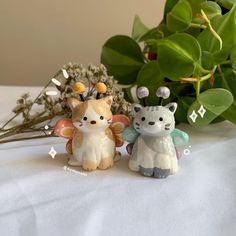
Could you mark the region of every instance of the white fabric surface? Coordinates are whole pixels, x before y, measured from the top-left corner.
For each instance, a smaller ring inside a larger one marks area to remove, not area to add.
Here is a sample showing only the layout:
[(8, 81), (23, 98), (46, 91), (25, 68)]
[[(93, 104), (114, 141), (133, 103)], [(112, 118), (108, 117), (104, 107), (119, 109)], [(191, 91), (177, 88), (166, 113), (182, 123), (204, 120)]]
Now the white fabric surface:
[[(26, 236), (76, 235), (87, 236), (101, 235), (105, 236), (122, 235), (159, 235), (170, 236), (174, 235), (189, 236), (232, 236), (236, 235), (236, 126), (224, 122), (204, 128), (198, 129), (183, 125), (179, 127), (190, 134), (190, 155), (182, 157), (179, 162), (180, 170), (178, 174), (163, 180), (144, 177), (129, 170), (127, 166), (127, 158), (120, 159), (111, 170), (90, 172), (86, 176), (64, 170), (62, 166), (67, 166), (67, 155), (64, 150), (65, 140), (58, 138), (43, 139), (4, 144), (0, 144), (0, 236), (7, 236), (19, 235)], [(17, 97), (24, 91), (37, 92), (39, 88), (2, 87), (0, 89), (0, 123), (9, 118), (8, 114), (13, 106)], [(54, 159), (47, 154), (52, 145), (58, 153)], [(83, 172), (78, 168), (73, 167), (72, 169)]]

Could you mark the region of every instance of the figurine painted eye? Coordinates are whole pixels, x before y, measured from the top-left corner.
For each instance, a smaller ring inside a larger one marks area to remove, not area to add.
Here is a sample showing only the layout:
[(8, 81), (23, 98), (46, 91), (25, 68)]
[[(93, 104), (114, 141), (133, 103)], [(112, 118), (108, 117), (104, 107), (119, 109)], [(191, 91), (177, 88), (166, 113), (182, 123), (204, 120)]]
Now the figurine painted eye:
[(86, 121), (87, 119), (87, 117), (83, 117), (83, 120)]
[(144, 121), (145, 121), (145, 117), (142, 117), (141, 120)]
[(163, 121), (163, 118), (161, 117), (160, 116), (159, 121)]
[(102, 116), (100, 116), (100, 120), (103, 120), (105, 118)]

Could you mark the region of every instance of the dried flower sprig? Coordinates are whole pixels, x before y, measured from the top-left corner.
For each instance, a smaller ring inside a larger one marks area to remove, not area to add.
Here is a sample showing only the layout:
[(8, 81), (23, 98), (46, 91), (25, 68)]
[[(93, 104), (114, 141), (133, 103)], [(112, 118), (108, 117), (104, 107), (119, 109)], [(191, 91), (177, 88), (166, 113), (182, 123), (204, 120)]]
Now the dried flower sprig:
[[(24, 93), (16, 102), (16, 106), (13, 108), (14, 116), (5, 123), (0, 129), (0, 143), (48, 137), (55, 137), (53, 120), (58, 116), (71, 117), (71, 111), (67, 104), (67, 97), (74, 97), (79, 98), (79, 94), (73, 92), (73, 85), (77, 82), (81, 82), (85, 84), (87, 88), (85, 95), (85, 99), (91, 96), (96, 92), (95, 85), (99, 82), (105, 83), (107, 87), (106, 93), (100, 96), (113, 95), (113, 100), (112, 109), (113, 114), (125, 114), (131, 117), (131, 104), (124, 99), (124, 94), (121, 87), (118, 85), (117, 81), (107, 74), (107, 71), (104, 65), (97, 66), (90, 64), (86, 67), (77, 63), (69, 63), (63, 66), (44, 87), (33, 101), (29, 93)], [(21, 124), (9, 127), (10, 123), (18, 117), (22, 117), (22, 120)], [(21, 137), (16, 137), (20, 134), (24, 134), (27, 133), (27, 136)], [(8, 138), (14, 136), (12, 139)]]

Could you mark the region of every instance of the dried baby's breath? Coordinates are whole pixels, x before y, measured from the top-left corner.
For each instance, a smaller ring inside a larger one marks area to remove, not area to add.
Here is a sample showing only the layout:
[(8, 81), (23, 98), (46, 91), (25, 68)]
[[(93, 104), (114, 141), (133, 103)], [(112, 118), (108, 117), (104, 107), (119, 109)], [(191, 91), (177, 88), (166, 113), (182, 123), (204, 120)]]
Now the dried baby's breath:
[[(59, 117), (57, 116), (71, 117), (71, 111), (67, 104), (67, 99), (70, 97), (77, 97), (79, 100), (79, 95), (73, 92), (72, 87), (76, 82), (83, 82), (87, 87), (87, 94), (85, 95), (85, 99), (92, 96), (95, 98), (95, 94), (96, 92), (94, 87), (96, 83), (101, 82), (105, 83), (107, 87), (107, 92), (102, 96), (113, 95), (113, 103), (111, 109), (114, 114), (125, 114), (131, 117), (131, 104), (124, 99), (124, 94), (121, 88), (113, 77), (108, 75), (106, 67), (102, 64), (97, 66), (90, 64), (86, 67), (78, 63), (72, 63), (70, 62), (62, 67), (52, 78), (35, 99), (33, 100), (28, 92), (21, 95), (21, 97), (16, 102), (16, 106), (12, 109), (15, 115), (0, 128), (0, 139), (0, 143), (34, 138), (51, 137), (55, 136), (53, 132), (54, 127), (52, 122), (54, 118)], [(15, 138), (6, 140), (6, 138), (20, 133), (30, 133), (34, 134), (39, 132), (39, 135), (16, 139)], [(21, 124), (7, 128), (8, 124), (20, 115), (23, 119)], [(49, 86), (54, 86), (53, 91), (57, 91), (57, 96), (49, 96), (45, 93)], [(46, 125), (51, 128), (45, 130), (45, 124)], [(58, 81), (58, 83), (53, 83), (53, 81)]]

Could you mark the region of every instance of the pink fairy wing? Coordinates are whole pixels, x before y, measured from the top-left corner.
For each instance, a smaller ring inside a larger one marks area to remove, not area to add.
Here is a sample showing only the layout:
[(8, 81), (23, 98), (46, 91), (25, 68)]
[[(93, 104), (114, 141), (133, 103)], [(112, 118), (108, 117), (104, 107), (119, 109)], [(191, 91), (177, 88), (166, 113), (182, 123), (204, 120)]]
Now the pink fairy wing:
[(67, 153), (72, 154), (73, 154), (72, 145), (72, 139), (69, 139), (66, 145), (66, 149)]
[(111, 122), (110, 128), (113, 134), (115, 139), (116, 147), (121, 147), (123, 145), (123, 141), (122, 136), (121, 134), (124, 129), (129, 126), (130, 122), (129, 118), (127, 116), (123, 115), (114, 115), (112, 119), (112, 124)]
[(62, 137), (68, 139), (72, 139), (73, 137), (73, 135), (75, 128), (73, 124), (71, 119), (65, 118), (61, 118), (63, 119), (58, 120), (55, 126), (54, 131), (57, 136)]
[(113, 115), (112, 120), (112, 124), (111, 122), (110, 128), (116, 132), (121, 133), (124, 129), (130, 125), (130, 120), (127, 116), (123, 115)]

